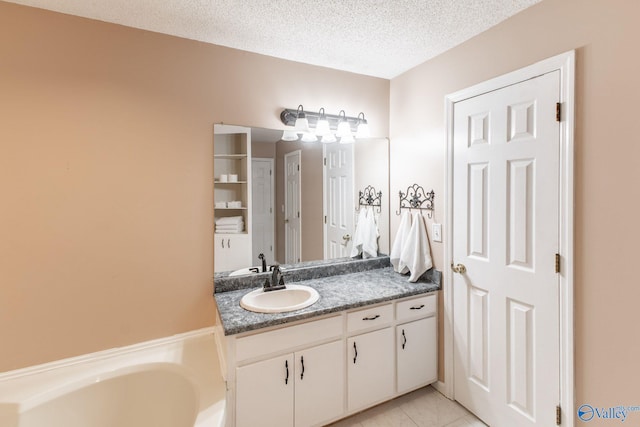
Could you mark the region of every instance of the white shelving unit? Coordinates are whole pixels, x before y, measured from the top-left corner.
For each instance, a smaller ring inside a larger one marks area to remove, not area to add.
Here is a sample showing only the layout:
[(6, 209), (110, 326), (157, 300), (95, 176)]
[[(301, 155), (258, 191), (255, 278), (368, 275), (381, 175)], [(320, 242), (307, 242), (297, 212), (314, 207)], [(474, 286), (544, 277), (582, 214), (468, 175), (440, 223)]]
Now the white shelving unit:
[[(214, 132), (214, 206), (224, 203), (240, 201), (242, 207), (214, 207), (214, 213), (215, 219), (227, 217), (239, 216), (243, 217), (244, 229), (239, 233), (215, 233), (214, 238), (215, 251), (214, 260), (214, 271), (227, 271), (247, 267), (251, 265), (251, 140), (251, 129), (245, 127), (215, 124)], [(232, 182), (219, 180), (222, 175), (237, 175), (237, 181)]]

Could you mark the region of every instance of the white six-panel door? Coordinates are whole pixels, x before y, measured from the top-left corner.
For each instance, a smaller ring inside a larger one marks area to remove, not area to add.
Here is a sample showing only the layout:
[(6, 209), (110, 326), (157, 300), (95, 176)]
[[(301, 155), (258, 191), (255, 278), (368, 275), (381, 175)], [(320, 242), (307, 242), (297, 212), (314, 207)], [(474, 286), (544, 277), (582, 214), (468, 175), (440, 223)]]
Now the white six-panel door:
[(301, 261), (301, 169), (301, 151), (299, 150), (285, 154), (285, 248), (285, 263), (296, 263)]
[(274, 236), (274, 210), (273, 159), (252, 158), (252, 209), (251, 213), (252, 219), (252, 259), (254, 263), (258, 263), (258, 256), (260, 253), (264, 254), (268, 263), (275, 263)]
[(559, 124), (556, 120), (556, 104), (559, 100), (560, 74), (556, 71), (454, 104), (453, 150), (453, 264), (467, 267), (453, 276), (454, 391), (456, 399), (491, 426), (555, 426), (555, 408), (559, 403), (559, 279), (555, 269), (555, 255), (559, 250)]
[(324, 170), (325, 214), (326, 218), (325, 225), (325, 259), (333, 259), (349, 256), (352, 248), (352, 238), (354, 230), (354, 211), (353, 144), (346, 144), (332, 143), (324, 145), (325, 166)]

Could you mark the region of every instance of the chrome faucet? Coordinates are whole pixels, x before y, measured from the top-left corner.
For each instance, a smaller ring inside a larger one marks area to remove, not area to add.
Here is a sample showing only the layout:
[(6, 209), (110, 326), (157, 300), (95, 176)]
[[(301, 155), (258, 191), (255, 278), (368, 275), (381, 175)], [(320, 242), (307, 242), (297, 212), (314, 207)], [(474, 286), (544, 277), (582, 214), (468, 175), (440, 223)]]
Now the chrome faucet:
[(284, 276), (283, 276), (278, 264), (272, 266), (271, 283), (266, 279), (263, 287), (265, 292), (284, 289), (286, 288), (284, 281)]

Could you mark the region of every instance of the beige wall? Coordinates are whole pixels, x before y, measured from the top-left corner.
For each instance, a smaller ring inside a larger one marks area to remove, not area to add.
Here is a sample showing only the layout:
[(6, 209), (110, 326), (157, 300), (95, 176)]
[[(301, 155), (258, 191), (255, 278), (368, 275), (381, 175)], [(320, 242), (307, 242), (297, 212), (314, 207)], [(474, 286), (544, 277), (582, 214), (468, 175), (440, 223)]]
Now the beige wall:
[(368, 186), (372, 186), (378, 191), (382, 192), (381, 203), (380, 208), (375, 208), (380, 210), (378, 217), (378, 229), (379, 233), (378, 248), (379, 253), (390, 254), (389, 230), (389, 225), (390, 203), (397, 202), (397, 198), (392, 195), (397, 192), (389, 192), (389, 140), (386, 138), (373, 138), (369, 139), (357, 139), (354, 146), (354, 203), (358, 208), (359, 198), (359, 191), (363, 191)]
[[(638, 114), (636, 97), (640, 98), (639, 69), (637, 42), (640, 38), (640, 2), (624, 0), (601, 1), (589, 0), (546, 0), (460, 46), (392, 80), (391, 85), (391, 191), (396, 191), (415, 181), (434, 188), (436, 195), (435, 221), (444, 223), (443, 204), (445, 152), (444, 107), (445, 95), (571, 49), (577, 49), (575, 169), (576, 198), (575, 203), (576, 265), (575, 300), (576, 404), (591, 403), (599, 406), (618, 405), (639, 401), (637, 362), (640, 358), (640, 342), (636, 340), (638, 323), (637, 304), (640, 298), (635, 261), (640, 234), (637, 219), (640, 146), (633, 124)], [(436, 267), (443, 269), (443, 244), (433, 243)], [(392, 215), (392, 237), (397, 230), (398, 219)]]
[(0, 371), (7, 370), (187, 331), (214, 324), (215, 310), (212, 294), (213, 258), (213, 122), (222, 122), (269, 128), (279, 128), (279, 110), (301, 104), (316, 111), (320, 106), (365, 112), (375, 135), (387, 136), (389, 81), (315, 67), (187, 40), (0, 2), (0, 287)]

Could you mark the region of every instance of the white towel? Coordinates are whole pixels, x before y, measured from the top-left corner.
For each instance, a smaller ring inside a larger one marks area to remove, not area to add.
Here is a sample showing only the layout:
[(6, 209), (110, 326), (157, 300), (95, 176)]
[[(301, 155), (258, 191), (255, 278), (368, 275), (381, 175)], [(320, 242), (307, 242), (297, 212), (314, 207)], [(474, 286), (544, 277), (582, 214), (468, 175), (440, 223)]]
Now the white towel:
[(354, 234), (352, 250), (350, 256), (354, 257), (362, 254), (363, 259), (369, 258), (377, 256), (378, 247), (377, 240), (379, 235), (374, 213), (369, 207), (366, 207), (360, 211)]
[(408, 236), (411, 229), (411, 216), (409, 212), (405, 210), (402, 213), (400, 224), (396, 235), (390, 255), (390, 260), (396, 272), (403, 274), (410, 272), (404, 264), (401, 263), (401, 256), (405, 241), (408, 239)]
[(223, 217), (216, 220), (215, 219), (215, 224), (218, 225), (230, 225), (228, 224), (236, 225), (240, 223), (243, 223), (243, 217), (241, 216), (232, 216), (230, 217)]
[(244, 225), (242, 224), (240, 224), (236, 226), (235, 225), (231, 226), (216, 226), (215, 229), (217, 231), (237, 231), (239, 232), (244, 230)]
[(408, 282), (416, 282), (422, 274), (432, 267), (432, 261), (427, 233), (423, 218), (421, 213), (414, 213), (413, 222), (408, 238), (404, 244), (400, 258), (400, 263), (406, 265), (411, 273)]

